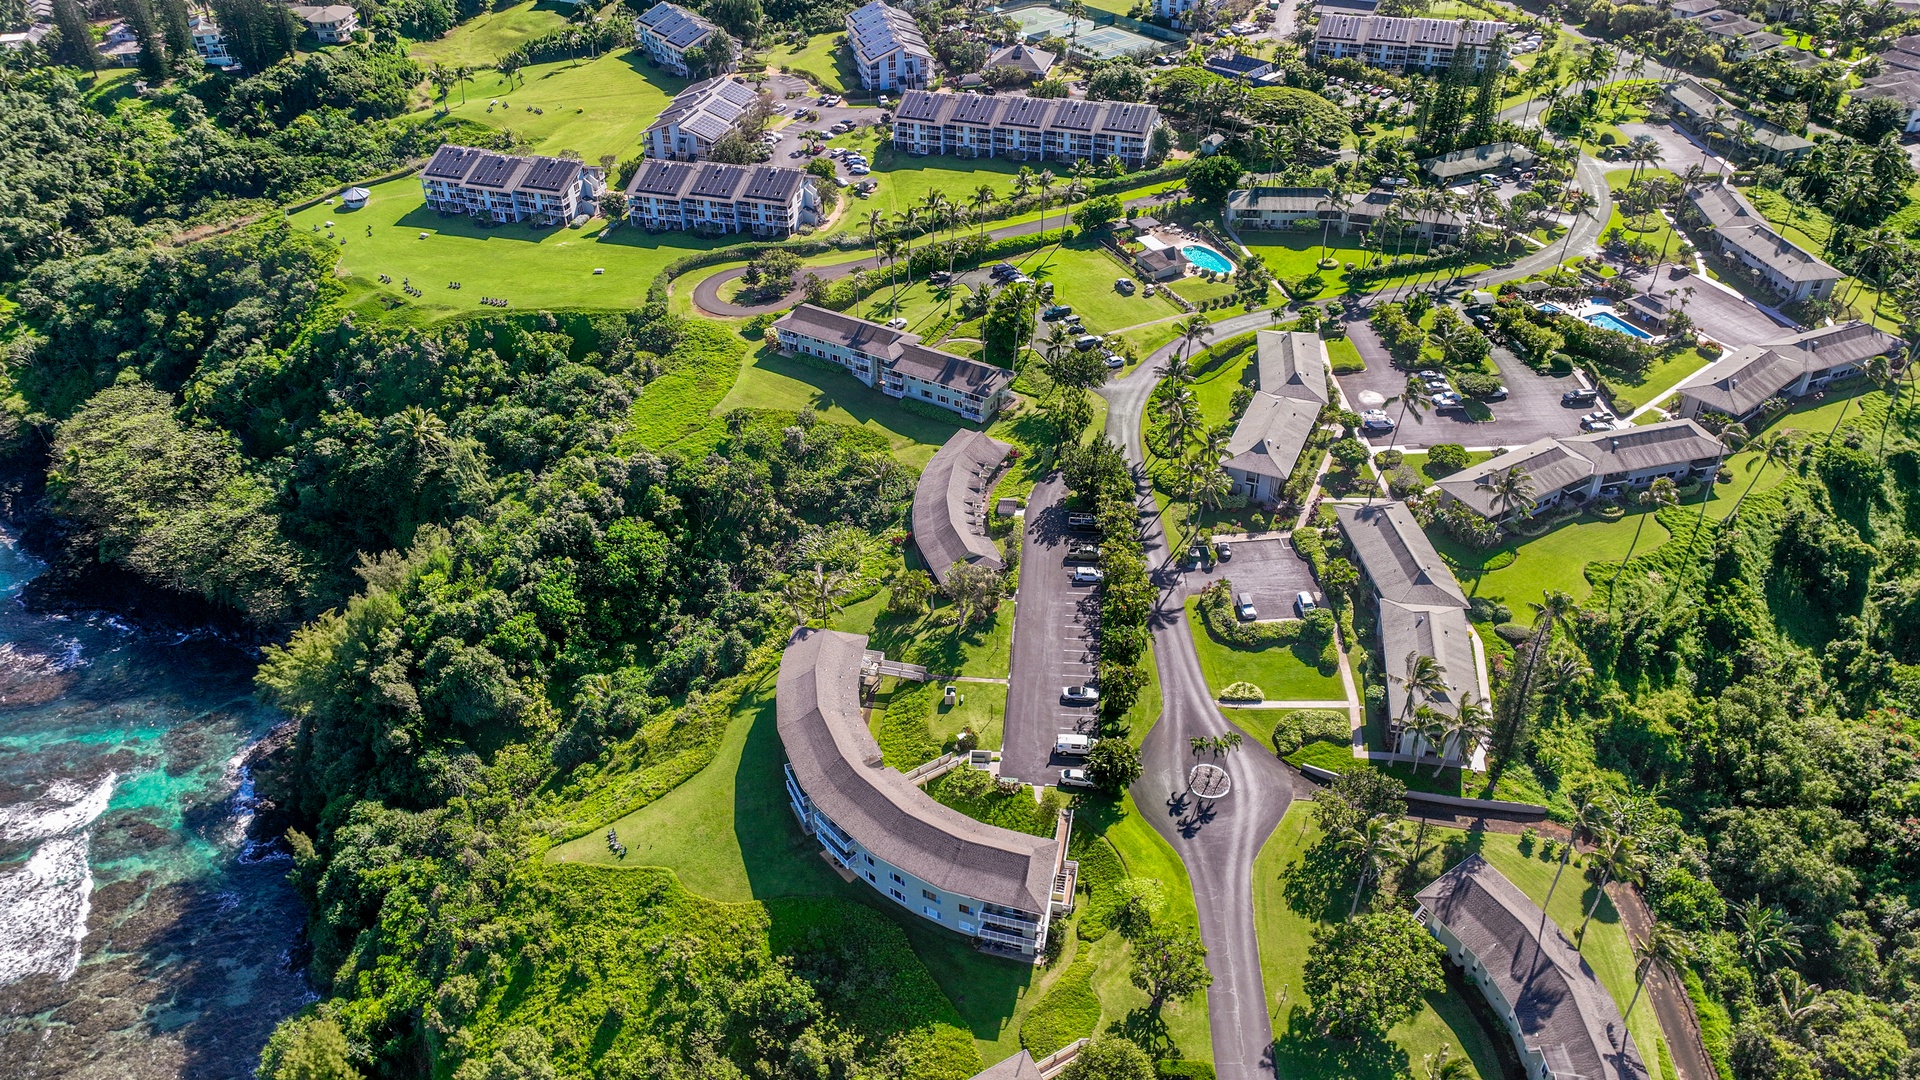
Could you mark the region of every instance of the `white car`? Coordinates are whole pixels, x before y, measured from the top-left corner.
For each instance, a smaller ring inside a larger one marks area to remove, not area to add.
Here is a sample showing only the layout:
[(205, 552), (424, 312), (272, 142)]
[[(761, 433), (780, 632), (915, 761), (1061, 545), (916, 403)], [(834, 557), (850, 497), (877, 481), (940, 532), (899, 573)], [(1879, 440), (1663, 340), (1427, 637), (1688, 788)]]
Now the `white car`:
[(1361, 426), (1364, 431), (1373, 432), (1389, 433), (1395, 430), (1396, 423), (1384, 410), (1374, 409), (1361, 412)]
[(1452, 410), (1464, 408), (1464, 400), (1457, 392), (1447, 390), (1432, 394), (1432, 407), (1437, 410)]
[(1615, 417), (1610, 413), (1604, 410), (1597, 410), (1583, 416), (1580, 423), (1581, 428), (1586, 431), (1603, 431), (1614, 430), (1613, 424)]
[(1063, 768), (1059, 780), (1059, 786), (1063, 788), (1090, 789), (1095, 786), (1090, 779), (1087, 770), (1080, 768)]
[(1071, 685), (1063, 688), (1061, 695), (1063, 701), (1070, 704), (1093, 704), (1098, 702), (1100, 697), (1098, 690), (1094, 687), (1083, 685)]
[(1076, 567), (1071, 574), (1071, 582), (1076, 585), (1101, 583), (1104, 579), (1104, 575), (1102, 571), (1096, 568), (1088, 567)]
[(903, 317), (896, 317), (887, 321), (886, 326), (892, 329), (904, 329), (908, 324), (908, 320)]
[(866, 164), (854, 164), (849, 167), (850, 175), (863, 176), (870, 174), (871, 170)]

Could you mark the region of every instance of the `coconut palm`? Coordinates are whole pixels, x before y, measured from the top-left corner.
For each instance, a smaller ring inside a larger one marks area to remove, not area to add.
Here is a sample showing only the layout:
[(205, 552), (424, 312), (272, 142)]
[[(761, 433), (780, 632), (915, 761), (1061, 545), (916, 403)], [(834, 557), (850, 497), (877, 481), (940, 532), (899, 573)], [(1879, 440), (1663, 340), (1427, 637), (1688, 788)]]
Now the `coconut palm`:
[(1040, 231), (1043, 235), (1046, 231), (1046, 215), (1050, 193), (1056, 181), (1055, 173), (1048, 169), (1043, 169), (1035, 179), (1035, 186), (1039, 189), (1041, 206)]
[(1658, 477), (1640, 497), (1642, 504), (1652, 507), (1652, 511), (1641, 515), (1628, 550), (1609, 582), (1609, 613), (1613, 613), (1615, 600), (1614, 587), (1627, 564), (1631, 559), (1648, 517), (1656, 515), (1659, 509), (1675, 505), (1678, 501), (1678, 488), (1669, 477)]
[(1401, 686), (1405, 695), (1401, 711), (1402, 724), (1410, 726), (1420, 708), (1430, 701), (1446, 694), (1448, 687), (1445, 677), (1445, 667), (1432, 655), (1411, 649), (1405, 657), (1402, 674), (1393, 676), (1393, 680)]
[(1631, 880), (1638, 872), (1641, 860), (1636, 848), (1634, 837), (1627, 822), (1615, 819), (1614, 827), (1603, 833), (1601, 848), (1596, 857), (1600, 875), (1595, 894), (1586, 912), (1576, 937), (1576, 943), (1583, 943), (1585, 934), (1605, 893), (1606, 886), (1616, 880)]
[(1600, 819), (1601, 811), (1589, 792), (1582, 792), (1575, 798), (1568, 842), (1563, 846), (1556, 871), (1546, 898), (1542, 905), (1542, 918), (1537, 937), (1544, 935), (1546, 911), (1557, 888), (1558, 883), (1574, 852), (1577, 843), (1582, 833), (1591, 833)]
[(969, 200), (981, 229), (981, 237), (984, 241), (984, 226), (987, 219), (987, 211), (995, 201), (995, 194), (991, 185), (983, 183), (977, 187)]
[(1442, 714), (1443, 724), (1441, 735), (1439, 761), (1436, 765), (1435, 776), (1440, 776), (1449, 757), (1457, 759), (1462, 769), (1466, 768), (1471, 758), (1470, 746), (1481, 745), (1491, 732), (1491, 711), (1474, 691), (1464, 691), (1456, 713), (1451, 715)]
[(1337, 842), (1338, 847), (1350, 852), (1359, 869), (1355, 890), (1350, 906), (1349, 918), (1356, 914), (1363, 891), (1369, 883), (1383, 879), (1388, 871), (1405, 861), (1410, 852), (1403, 824), (1396, 818), (1381, 815), (1371, 818), (1361, 825), (1349, 829)]
[(1182, 359), (1188, 359), (1195, 343), (1206, 340), (1212, 336), (1213, 332), (1211, 321), (1203, 314), (1195, 313), (1175, 325), (1182, 344)]
[(1656, 967), (1673, 974), (1692, 957), (1694, 950), (1691, 942), (1684, 933), (1664, 922), (1655, 922), (1646, 941), (1633, 942), (1633, 950), (1637, 963), (1638, 977), (1635, 992), (1622, 1018), (1622, 1043), (1626, 1037), (1626, 1027), (1647, 981)]
[(1180, 457), (1184, 455), (1187, 444), (1204, 426), (1204, 419), (1199, 410), (1197, 400), (1189, 389), (1179, 388), (1168, 398), (1163, 407), (1164, 426), (1168, 448), (1168, 457)]
[(1172, 354), (1160, 365), (1154, 369), (1155, 374), (1163, 381), (1178, 387), (1189, 385), (1196, 380), (1186, 355)]
[(869, 230), (869, 244), (877, 250), (879, 246), (877, 238), (878, 231), (885, 225), (886, 215), (884, 211), (876, 209), (869, 212), (866, 218), (866, 224)]
[(902, 252), (902, 246), (899, 240), (889, 237), (881, 243), (880, 250), (881, 257), (885, 260), (889, 267), (890, 305), (896, 305), (898, 292), (896, 271), (898, 259)]
[(1514, 466), (1507, 469), (1490, 473), (1476, 481), (1476, 489), (1490, 491), (1501, 518), (1508, 518), (1517, 510), (1524, 512), (1531, 511), (1537, 504), (1533, 497), (1535, 489), (1530, 475), (1522, 467)]
[(1799, 446), (1798, 439), (1800, 431), (1790, 428), (1768, 433), (1747, 444), (1746, 448), (1757, 455), (1750, 465), (1754, 466), (1754, 477), (1736, 501), (1726, 520), (1729, 524), (1739, 515), (1741, 505), (1754, 488), (1769, 465), (1777, 465), (1784, 467), (1791, 461)]
[(1782, 908), (1771, 905), (1762, 905), (1757, 897), (1734, 905), (1733, 913), (1737, 928), (1735, 932), (1736, 945), (1740, 955), (1756, 973), (1768, 973), (1783, 965), (1798, 962), (1802, 955), (1800, 936), (1807, 928), (1793, 921)]

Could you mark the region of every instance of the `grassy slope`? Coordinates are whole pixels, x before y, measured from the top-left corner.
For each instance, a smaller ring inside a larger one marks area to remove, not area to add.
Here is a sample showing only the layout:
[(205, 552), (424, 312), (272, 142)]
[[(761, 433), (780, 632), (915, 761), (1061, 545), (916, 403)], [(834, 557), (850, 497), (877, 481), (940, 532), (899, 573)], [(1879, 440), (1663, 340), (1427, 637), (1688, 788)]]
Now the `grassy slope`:
[(1232, 682), (1244, 680), (1259, 685), (1268, 700), (1336, 700), (1344, 697), (1344, 690), (1338, 675), (1323, 676), (1313, 664), (1314, 658), (1293, 647), (1243, 650), (1216, 640), (1205, 627), (1196, 609), (1196, 600), (1187, 600), (1188, 620), (1209, 688), (1215, 694)]
[(624, 48), (593, 58), (554, 61), (524, 68), (509, 85), (505, 77), (490, 68), (478, 74), (462, 89), (454, 87), (447, 102), (452, 116), (514, 133), (537, 152), (551, 154), (574, 150), (589, 164), (610, 153), (623, 160), (641, 154), (644, 129), (687, 82), (645, 64), (639, 51)]
[(1346, 879), (1317, 889), (1309, 876), (1295, 870), (1319, 837), (1306, 804), (1295, 804), (1257, 856), (1254, 866), (1254, 902), (1262, 971), (1270, 1012), (1275, 1015), (1277, 1069), (1282, 1076), (1347, 1078), (1351, 1080), (1389, 1080), (1417, 1068), (1423, 1057), (1450, 1045), (1456, 1058), (1464, 1056), (1473, 1077), (1499, 1078), (1499, 1060), (1490, 1037), (1461, 999), (1451, 991), (1428, 995), (1416, 1017), (1395, 1028), (1385, 1040), (1337, 1041), (1314, 1037), (1307, 1014), (1311, 1003), (1301, 988), (1313, 928), (1321, 922), (1344, 917), (1349, 903)]
[(843, 94), (850, 88), (859, 93), (859, 77), (848, 49), (835, 47), (834, 41), (844, 35), (837, 31), (813, 36), (799, 50), (783, 44), (768, 50), (764, 57), (770, 67), (803, 70), (817, 78), (830, 90)]
[(457, 27), (439, 39), (413, 43), (408, 53), (424, 65), (432, 64), (477, 66), (490, 64), (525, 41), (566, 26), (572, 6), (545, 0), (528, 1), (483, 13)]
[(888, 593), (883, 589), (870, 598), (845, 609), (832, 621), (835, 630), (870, 635), (869, 647), (883, 650), (889, 658), (926, 665), (934, 673), (1000, 678), (1008, 677), (1013, 605), (1003, 604), (989, 623), (962, 631), (945, 620), (951, 618), (951, 605), (943, 601), (928, 615), (915, 619), (901, 619), (884, 614)]

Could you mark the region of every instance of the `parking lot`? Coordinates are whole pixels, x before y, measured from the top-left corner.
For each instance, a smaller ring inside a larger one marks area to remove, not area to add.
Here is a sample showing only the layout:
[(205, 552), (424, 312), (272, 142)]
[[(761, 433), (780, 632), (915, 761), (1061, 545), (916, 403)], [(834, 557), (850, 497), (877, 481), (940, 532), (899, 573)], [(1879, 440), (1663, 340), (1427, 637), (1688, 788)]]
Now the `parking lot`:
[(1696, 275), (1687, 268), (1666, 264), (1632, 276), (1628, 280), (1637, 292), (1655, 295), (1675, 306), (1681, 305), (1701, 335), (1730, 347), (1778, 340), (1793, 334), (1793, 327), (1783, 325), (1742, 297)]
[[(1182, 576), (1187, 595), (1197, 595), (1216, 581), (1229, 580), (1235, 594), (1251, 592), (1258, 618), (1264, 620), (1295, 617), (1294, 602), (1298, 593), (1307, 592), (1319, 603), (1324, 600), (1306, 562), (1297, 555), (1288, 539), (1268, 538), (1259, 540), (1231, 542), (1229, 559), (1202, 563), (1200, 569), (1187, 569)], [(1191, 554), (1183, 554), (1181, 566), (1190, 566)]]
[(1591, 408), (1569, 408), (1561, 405), (1562, 393), (1585, 385), (1573, 376), (1547, 376), (1534, 371), (1503, 347), (1495, 346), (1492, 355), (1509, 393), (1506, 400), (1484, 403), (1492, 418), (1475, 422), (1465, 410), (1428, 411), (1417, 417), (1410, 409), (1403, 417), (1398, 397), (1404, 393), (1409, 371), (1393, 366), (1391, 355), (1370, 326), (1360, 319), (1347, 323), (1348, 333), (1368, 366), (1364, 372), (1336, 376), (1355, 411), (1378, 407), (1401, 424), (1397, 440), (1391, 431), (1368, 435), (1366, 440), (1378, 447), (1392, 446), (1412, 450), (1449, 442), (1473, 448), (1520, 446), (1542, 438), (1580, 434), (1579, 418)]
[[(820, 95), (802, 80), (788, 76), (776, 76), (769, 80), (768, 87), (776, 104), (785, 106), (778, 115), (790, 121), (772, 132), (780, 138), (771, 144), (773, 156), (769, 164), (803, 169), (812, 159), (805, 151), (807, 141), (801, 136), (808, 131), (829, 132), (835, 124), (845, 121), (864, 126), (877, 123), (885, 110), (869, 106), (852, 106), (845, 103), (833, 106), (819, 105)], [(795, 114), (807, 110), (818, 111), (818, 119), (798, 120)], [(784, 95), (797, 90), (801, 95), (790, 99)], [(844, 177), (849, 176), (843, 164), (839, 173)]]
[(1066, 561), (1069, 542), (1093, 540), (1093, 534), (1069, 529), (1065, 510), (1059, 504), (1065, 484), (1056, 476), (1036, 486), (1027, 509), (1000, 775), (1036, 785), (1056, 784), (1062, 767), (1077, 766), (1080, 760), (1053, 754), (1054, 737), (1064, 732), (1092, 733), (1096, 725), (1096, 708), (1086, 705), (1068, 705), (1062, 701), (1062, 689), (1095, 679), (1100, 587), (1071, 582), (1073, 568), (1093, 564)]

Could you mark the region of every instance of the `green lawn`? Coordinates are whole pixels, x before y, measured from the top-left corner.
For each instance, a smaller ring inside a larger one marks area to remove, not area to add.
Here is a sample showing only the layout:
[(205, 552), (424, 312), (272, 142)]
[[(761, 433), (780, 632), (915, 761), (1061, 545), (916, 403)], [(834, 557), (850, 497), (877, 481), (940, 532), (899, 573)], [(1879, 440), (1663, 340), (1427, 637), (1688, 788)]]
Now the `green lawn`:
[(1350, 338), (1342, 334), (1340, 336), (1325, 338), (1330, 363), (1335, 374), (1349, 374), (1364, 371), (1367, 365)]
[(1255, 377), (1249, 370), (1257, 360), (1257, 347), (1251, 343), (1234, 355), (1223, 359), (1213, 357), (1211, 348), (1195, 355), (1195, 379), (1191, 386), (1206, 424), (1210, 427), (1227, 422), (1231, 414), (1231, 398), (1241, 386), (1251, 386)]
[(1053, 282), (1055, 302), (1071, 305), (1090, 332), (1103, 335), (1142, 323), (1181, 314), (1170, 299), (1158, 295), (1148, 298), (1139, 290), (1128, 296), (1115, 289), (1115, 281), (1132, 273), (1104, 248), (1090, 241), (1077, 239), (1033, 252), (1014, 263), (1037, 280)]
[[(1635, 508), (1619, 521), (1607, 522), (1584, 518), (1559, 525), (1539, 538), (1513, 536), (1491, 552), (1470, 552), (1437, 531), (1431, 534), (1438, 549), (1455, 565), (1456, 576), (1470, 596), (1484, 596), (1507, 604), (1521, 622), (1529, 619), (1527, 603), (1538, 602), (1547, 590), (1561, 590), (1581, 602), (1593, 589), (1583, 573), (1588, 563), (1616, 561), (1626, 557), (1642, 517), (1652, 512)], [(1650, 552), (1671, 537), (1664, 526), (1649, 516), (1634, 554)], [(1517, 556), (1511, 565), (1490, 572), (1474, 569), (1504, 550), (1513, 550)]]
[(1236, 681), (1249, 681), (1260, 687), (1267, 700), (1339, 700), (1346, 696), (1339, 674), (1323, 675), (1314, 665), (1314, 657), (1301, 647), (1243, 650), (1217, 640), (1205, 626), (1196, 608), (1197, 600), (1190, 597), (1186, 602), (1189, 625), (1210, 691), (1216, 695), (1229, 684)]
[(1235, 287), (1230, 280), (1210, 280), (1193, 274), (1171, 283), (1172, 290), (1192, 303), (1198, 304), (1203, 301), (1232, 295)]
[(1503, 773), (1496, 788), (1487, 788), (1487, 775), (1445, 766), (1436, 776), (1432, 763), (1422, 764), (1364, 761), (1353, 757), (1351, 741), (1310, 740), (1297, 751), (1286, 756), (1287, 761), (1297, 766), (1310, 765), (1338, 773), (1364, 769), (1385, 773), (1399, 779), (1411, 791), (1462, 798), (1484, 798), (1545, 805), (1549, 797), (1525, 767), (1510, 768)]
[(1352, 886), (1345, 876), (1311, 873), (1306, 857), (1321, 836), (1306, 804), (1293, 805), (1255, 859), (1253, 876), (1254, 902), (1261, 966), (1269, 1011), (1274, 1017), (1276, 1061), (1279, 1075), (1290, 1077), (1340, 1077), (1344, 1080), (1392, 1080), (1415, 1073), (1424, 1057), (1448, 1046), (1454, 1059), (1465, 1059), (1469, 1076), (1494, 1080), (1502, 1076), (1500, 1059), (1491, 1035), (1476, 1018), (1452, 980), (1447, 990), (1427, 995), (1416, 1015), (1381, 1038), (1350, 1042), (1321, 1038), (1313, 1033), (1310, 1000), (1301, 987), (1314, 927), (1345, 918)]
[(1622, 377), (1619, 373), (1608, 371), (1608, 376), (1625, 391), (1625, 398), (1617, 394), (1612, 404), (1623, 414), (1643, 405), (1658, 402), (1675, 386), (1694, 373), (1712, 362), (1698, 353), (1697, 349), (1687, 348), (1660, 354), (1649, 367), (1632, 380)]
[(543, 0), (526, 2), (486, 11), (435, 40), (415, 42), (409, 46), (409, 55), (426, 65), (434, 64), (480, 66), (489, 65), (524, 42), (565, 26), (572, 11), (571, 5)]
[(1150, 325), (1140, 326), (1122, 333), (1122, 341), (1133, 348), (1136, 354), (1143, 360), (1178, 337), (1177, 323), (1181, 321), (1180, 317), (1170, 316)]
[[(922, 205), (928, 191), (939, 190), (952, 202), (969, 204), (973, 193), (984, 183), (994, 188), (996, 200), (1004, 199), (1012, 189), (1012, 176), (1024, 165), (1020, 162), (1001, 158), (963, 159), (938, 155), (918, 156), (895, 152), (890, 141), (881, 143), (870, 125), (830, 140), (829, 145), (859, 149), (872, 163), (871, 179), (878, 181), (878, 188), (869, 199), (854, 199), (840, 221), (829, 230), (830, 235), (845, 232), (865, 233), (867, 213), (876, 210), (884, 212), (890, 222), (896, 213)], [(1067, 219), (1055, 205), (1048, 212), (1049, 222), (1065, 223)], [(1056, 199), (1066, 181), (1065, 176), (1054, 189)], [(1028, 163), (1037, 175), (1040, 163)], [(994, 221), (989, 228), (1006, 223)]]
[[(327, 221), (342, 244), (338, 270), (378, 297), (364, 301), (370, 314), (392, 307), (412, 307), (428, 320), (488, 310), (480, 301), (485, 297), (506, 298), (514, 308), (630, 309), (643, 305), (650, 280), (673, 259), (723, 243), (685, 233), (648, 234), (623, 226), (607, 235), (605, 219), (594, 219), (582, 228), (536, 229), (526, 225), (483, 226), (466, 216), (439, 214), (427, 208), (418, 176), (409, 176), (372, 186), (369, 204), (357, 211), (323, 203), (288, 216), (294, 230), (327, 232)], [(405, 294), (401, 283), (408, 279), (426, 295), (416, 299)], [(392, 276), (391, 285), (376, 281), (382, 273)], [(461, 290), (448, 289), (449, 281), (462, 282)]]
[(626, 47), (594, 59), (562, 60), (524, 68), (509, 87), (506, 78), (490, 68), (476, 75), (463, 90), (453, 87), (448, 99), (451, 115), (512, 133), (536, 152), (555, 155), (571, 150), (591, 164), (610, 154), (622, 160), (640, 155), (645, 128), (687, 82), (658, 69), (646, 67), (640, 52)]
[[(1429, 454), (1425, 451), (1408, 451), (1403, 453), (1403, 462), (1424, 479), (1435, 481), (1451, 473), (1443, 469), (1436, 471), (1429, 470)], [(1493, 455), (1491, 451), (1468, 451), (1469, 466), (1490, 459)]]
[(1005, 678), (1009, 675), (1013, 604), (1005, 603), (986, 624), (961, 630), (952, 624), (952, 605), (942, 599), (930, 614), (914, 619), (902, 619), (885, 613), (889, 592), (884, 587), (873, 596), (840, 612), (832, 621), (833, 629), (870, 636), (869, 648), (884, 651), (889, 659), (924, 665), (934, 674)]
[(812, 35), (804, 47), (795, 49), (787, 45), (778, 45), (767, 51), (764, 57), (770, 68), (781, 68), (793, 71), (805, 71), (830, 90), (844, 94), (851, 88), (855, 94), (862, 93), (858, 73), (847, 48), (835, 46), (834, 42), (845, 36), (840, 31)]

